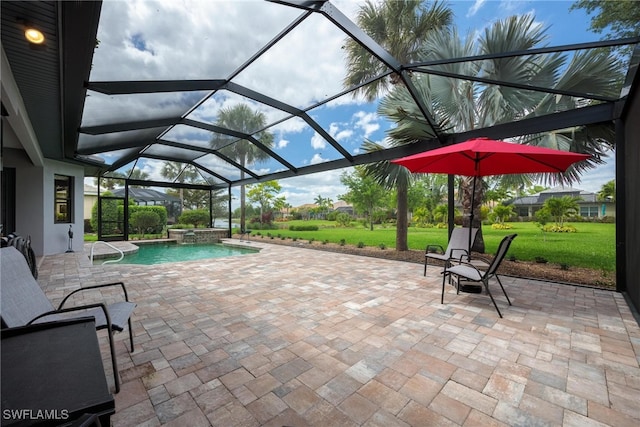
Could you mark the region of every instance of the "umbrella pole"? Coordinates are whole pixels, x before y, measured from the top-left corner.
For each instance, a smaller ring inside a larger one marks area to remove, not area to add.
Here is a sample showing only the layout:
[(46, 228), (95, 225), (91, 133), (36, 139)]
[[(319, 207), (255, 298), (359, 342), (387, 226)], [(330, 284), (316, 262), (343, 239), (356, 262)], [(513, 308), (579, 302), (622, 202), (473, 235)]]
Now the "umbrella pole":
[(468, 261), (470, 261), (471, 252), (472, 246), (472, 232), (474, 216), (474, 203), (476, 187), (476, 182), (477, 176), (474, 176), (473, 179), (472, 189), (471, 202), (471, 206), (469, 226), (469, 232), (468, 255)]

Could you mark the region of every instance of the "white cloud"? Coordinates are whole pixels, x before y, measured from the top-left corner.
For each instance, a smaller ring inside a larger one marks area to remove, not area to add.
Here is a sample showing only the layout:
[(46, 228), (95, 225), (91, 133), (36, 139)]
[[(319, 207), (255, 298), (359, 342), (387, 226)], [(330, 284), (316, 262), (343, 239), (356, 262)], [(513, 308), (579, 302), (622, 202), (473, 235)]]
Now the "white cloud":
[(289, 143), (289, 141), (284, 139), (280, 139), (277, 144), (277, 148), (286, 148)]
[(476, 0), (472, 6), (469, 9), (467, 13), (466, 17), (471, 17), (475, 15), (482, 7), (484, 4), (486, 0)]
[(364, 130), (364, 138), (369, 138), (369, 136), (380, 128), (380, 124), (378, 122), (378, 116), (374, 113), (367, 113), (363, 111), (359, 111), (353, 115), (355, 122), (355, 127)]
[(348, 126), (348, 124), (334, 122), (330, 124), (329, 129), (329, 134), (337, 141), (345, 140), (351, 137), (354, 133), (352, 129), (346, 129), (340, 130), (340, 126)]
[(344, 169), (328, 171), (316, 174), (285, 179), (278, 181), (282, 188), (281, 193), (292, 206), (299, 206), (303, 204), (312, 203), (315, 198), (319, 195), (325, 198), (330, 198), (335, 202), (339, 201), (338, 196), (347, 192), (347, 188), (340, 182), (340, 175), (344, 172), (349, 172), (353, 168), (346, 168)]
[(573, 185), (575, 187), (587, 191), (596, 193), (601, 190), (602, 185), (612, 180), (615, 180), (615, 161), (612, 157), (606, 164), (600, 165), (589, 171), (581, 177), (581, 182)]
[(319, 153), (315, 153), (309, 163), (312, 164), (316, 164), (321, 163), (327, 161), (326, 159), (323, 159), (321, 154)]
[(316, 149), (316, 150), (325, 148), (327, 144), (326, 140), (316, 132), (315, 132), (312, 138), (311, 139), (311, 144), (312, 148)]

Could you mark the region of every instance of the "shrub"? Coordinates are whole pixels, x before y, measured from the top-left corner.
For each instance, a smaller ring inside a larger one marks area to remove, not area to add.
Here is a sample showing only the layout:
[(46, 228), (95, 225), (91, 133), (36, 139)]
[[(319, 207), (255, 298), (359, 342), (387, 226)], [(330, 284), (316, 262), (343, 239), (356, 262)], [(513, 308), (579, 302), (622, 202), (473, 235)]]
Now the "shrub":
[(329, 212), (326, 216), (326, 219), (330, 221), (336, 221), (337, 219), (337, 217), (340, 213), (336, 211), (331, 211), (333, 212)]
[(492, 230), (493, 229), (500, 230), (512, 229), (513, 228), (510, 224), (500, 223), (495, 223), (491, 225)]
[(343, 212), (336, 215), (335, 220), (338, 225), (342, 227), (347, 227), (350, 225), (352, 218), (349, 214)]
[(189, 223), (193, 224), (196, 229), (200, 226), (204, 226), (208, 224), (210, 219), (209, 212), (203, 209), (198, 209), (194, 210), (189, 210), (185, 211), (180, 215), (179, 220), (180, 223)]
[(346, 244), (346, 240), (344, 239), (340, 239), (339, 244), (340, 246), (344, 246)]
[(131, 218), (138, 212), (152, 212), (158, 215), (159, 219), (158, 224), (150, 228), (147, 232), (157, 234), (162, 233), (164, 227), (167, 223), (167, 211), (166, 207), (162, 206), (147, 206), (129, 205), (128, 209), (129, 217), (130, 229), (137, 227), (132, 223)]
[(297, 225), (299, 226), (291, 225), (293, 226), (289, 226), (289, 230), (292, 231), (318, 231), (318, 226), (316, 225)]
[(364, 248), (364, 246), (365, 246), (363, 242), (359, 241), (361, 242), (358, 242), (357, 247), (360, 248)]
[(196, 227), (192, 224), (187, 224), (177, 223), (167, 227), (167, 228), (172, 229), (187, 229), (194, 228)]
[(379, 246), (380, 249), (382, 250), (386, 249), (386, 245), (384, 243), (380, 243)]
[(574, 226), (570, 225), (566, 225), (560, 226), (557, 224), (551, 224), (543, 227), (543, 231), (547, 232), (566, 233), (573, 233), (577, 232), (577, 230)]
[(160, 218), (158, 214), (152, 211), (148, 210), (139, 210), (130, 217), (130, 221), (131, 225), (137, 229), (139, 234), (144, 235), (148, 231), (154, 229), (158, 226), (160, 222)]

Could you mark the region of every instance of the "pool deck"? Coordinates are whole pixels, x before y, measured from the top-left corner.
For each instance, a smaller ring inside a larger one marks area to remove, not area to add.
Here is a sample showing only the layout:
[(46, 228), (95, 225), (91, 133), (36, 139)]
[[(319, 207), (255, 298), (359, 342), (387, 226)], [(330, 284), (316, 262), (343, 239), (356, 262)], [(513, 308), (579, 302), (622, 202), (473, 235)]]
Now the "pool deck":
[[(116, 413), (112, 418), (112, 426), (428, 426), (640, 426), (640, 328), (621, 294), (610, 291), (506, 277), (502, 280), (513, 303), (510, 307), (496, 285), (493, 293), (505, 317), (500, 320), (487, 295), (458, 294), (448, 285), (441, 305), (441, 277), (436, 267), (423, 278), (422, 265), (251, 241), (245, 245), (263, 249), (257, 253), (225, 258), (148, 266), (134, 265), (90, 265), (86, 252), (77, 252), (43, 257), (37, 279), (54, 304), (79, 286), (123, 280), (131, 298), (138, 304), (132, 319), (136, 352), (128, 352), (127, 333), (115, 334), (122, 391), (116, 395)], [(107, 380), (112, 382), (105, 331), (99, 331)]]

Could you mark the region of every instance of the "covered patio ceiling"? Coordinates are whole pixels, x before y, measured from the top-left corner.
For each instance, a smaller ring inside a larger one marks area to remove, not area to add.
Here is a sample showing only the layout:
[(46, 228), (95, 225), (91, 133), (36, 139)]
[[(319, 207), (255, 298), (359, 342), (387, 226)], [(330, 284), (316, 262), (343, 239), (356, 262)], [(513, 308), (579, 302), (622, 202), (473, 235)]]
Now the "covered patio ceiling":
[[(114, 16), (125, 16), (126, 2), (2, 2), (2, 43), (45, 157), (81, 163), (92, 176), (159, 170), (166, 161), (178, 162), (180, 172), (195, 171), (191, 183), (223, 188), (320, 172), (404, 156), (479, 136), (502, 138), (611, 121), (621, 113), (640, 61), (639, 38), (552, 46), (522, 51), (403, 64), (365, 34), (339, 6), (354, 7), (342, 2), (281, 0), (277, 1), (215, 2), (217, 12), (212, 16), (199, 16), (197, 1), (177, 10), (173, 2), (143, 2), (137, 18), (167, 22), (163, 34), (130, 34), (124, 25), (114, 25)], [(611, 48), (624, 45), (636, 46), (634, 55), (626, 59), (629, 66), (617, 96), (561, 90), (509, 80), (494, 80), (449, 72), (446, 65), (463, 62), (561, 52), (569, 55), (586, 49)], [(535, 91), (568, 98), (574, 102), (561, 104), (555, 113), (466, 132), (441, 128), (415, 83), (424, 75), (439, 75), (455, 81), (468, 80), (526, 91)], [(384, 143), (385, 131), (396, 125), (378, 113), (381, 97), (369, 102), (356, 92), (362, 87), (391, 77), (407, 89), (427, 129), (425, 137), (411, 144), (366, 154), (360, 146), (366, 138)], [(349, 37), (365, 48), (382, 72), (360, 86), (343, 87), (347, 66), (344, 45)], [(25, 20), (45, 28), (48, 37), (47, 46), (39, 51), (28, 50), (20, 32)], [(223, 121), (224, 112), (241, 105), (264, 118), (251, 128), (234, 126), (233, 121)], [(258, 150), (258, 159), (242, 161), (235, 155), (247, 141)], [(197, 28), (200, 40), (185, 39), (186, 26)], [(172, 56), (167, 47), (181, 45), (182, 56)], [(162, 185), (160, 177), (151, 174), (151, 181)], [(367, 120), (376, 122), (376, 128), (367, 128)], [(56, 143), (54, 135), (62, 135), (63, 144)], [(180, 179), (175, 176), (163, 184)]]

